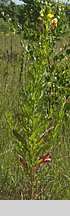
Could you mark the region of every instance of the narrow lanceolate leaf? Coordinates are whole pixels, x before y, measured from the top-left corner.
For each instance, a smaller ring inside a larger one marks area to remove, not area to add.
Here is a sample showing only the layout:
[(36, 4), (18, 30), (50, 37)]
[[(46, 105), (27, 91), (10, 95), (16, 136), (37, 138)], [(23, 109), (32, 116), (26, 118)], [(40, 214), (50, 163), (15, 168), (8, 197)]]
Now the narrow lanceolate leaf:
[(26, 171), (29, 171), (29, 168), (27, 163), (25, 159), (20, 155), (19, 156), (19, 160), (24, 167)]
[(46, 140), (51, 133), (54, 128), (53, 125), (52, 127), (48, 129), (42, 134), (37, 143), (37, 144), (41, 145), (39, 144), (43, 144), (47, 141)]
[(28, 128), (26, 124), (25, 119), (23, 116), (24, 115), (19, 115), (19, 113), (17, 113), (16, 116), (21, 124), (22, 124), (25, 130), (28, 130)]
[(23, 138), (19, 133), (18, 131), (13, 129), (13, 133), (18, 140), (22, 143), (23, 142)]
[(48, 154), (42, 156), (40, 159), (41, 162), (33, 169), (33, 174), (35, 174), (37, 170), (47, 162), (51, 162), (51, 157), (50, 153), (46, 153)]
[(20, 141), (23, 145), (26, 150), (29, 151), (29, 150), (25, 142), (24, 143), (24, 138), (21, 136), (19, 132), (16, 132), (18, 131), (13, 129), (13, 133), (18, 141)]

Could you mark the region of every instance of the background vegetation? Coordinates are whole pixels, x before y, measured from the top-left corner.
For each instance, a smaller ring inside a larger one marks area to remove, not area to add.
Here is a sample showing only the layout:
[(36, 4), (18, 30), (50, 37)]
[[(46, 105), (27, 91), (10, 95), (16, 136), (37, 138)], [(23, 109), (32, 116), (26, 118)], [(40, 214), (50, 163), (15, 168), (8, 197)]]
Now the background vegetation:
[(70, 34), (69, 30), (70, 26), (70, 5), (59, 2), (51, 1), (42, 1), (38, 0), (28, 1), (24, 1), (25, 4), (21, 5), (17, 5), (11, 1), (0, 1), (0, 200), (9, 199), (27, 199), (50, 200), (70, 199), (70, 171), (69, 167), (70, 161), (70, 60), (69, 62), (70, 54)]

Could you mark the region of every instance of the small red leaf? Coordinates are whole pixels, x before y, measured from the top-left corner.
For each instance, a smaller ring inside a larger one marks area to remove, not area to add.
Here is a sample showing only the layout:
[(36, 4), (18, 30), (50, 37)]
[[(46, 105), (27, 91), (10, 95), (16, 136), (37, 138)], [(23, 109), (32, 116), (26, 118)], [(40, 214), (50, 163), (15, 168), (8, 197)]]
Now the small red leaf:
[(44, 165), (44, 163), (49, 162), (51, 162), (51, 156), (49, 152), (48, 154), (41, 156), (43, 157), (39, 158), (43, 160), (33, 169), (33, 174), (36, 173), (36, 172), (40, 167)]
[(41, 162), (39, 166), (40, 167), (45, 163), (43, 162)]
[(43, 161), (46, 162), (51, 162), (51, 155), (49, 153), (43, 156), (42, 157)]

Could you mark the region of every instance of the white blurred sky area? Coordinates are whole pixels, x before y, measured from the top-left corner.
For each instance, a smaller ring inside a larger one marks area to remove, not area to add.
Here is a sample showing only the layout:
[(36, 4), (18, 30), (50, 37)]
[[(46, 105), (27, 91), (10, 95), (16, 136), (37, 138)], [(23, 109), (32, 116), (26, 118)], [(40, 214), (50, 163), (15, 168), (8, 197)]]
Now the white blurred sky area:
[[(23, 4), (23, 1), (21, 0), (22, 1), (18, 0), (12, 0), (13, 2), (19, 5)], [(63, 2), (67, 2), (67, 0), (60, 0)]]
[(18, 5), (24, 4), (23, 3), (23, 1), (15, 0), (11, 0)]

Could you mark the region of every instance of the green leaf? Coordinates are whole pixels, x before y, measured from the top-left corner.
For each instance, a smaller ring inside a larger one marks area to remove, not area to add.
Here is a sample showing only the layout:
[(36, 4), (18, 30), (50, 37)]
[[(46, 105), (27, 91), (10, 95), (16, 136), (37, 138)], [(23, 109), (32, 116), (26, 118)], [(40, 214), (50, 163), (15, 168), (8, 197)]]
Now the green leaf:
[(29, 151), (29, 147), (28, 149), (26, 142), (25, 144), (24, 138), (18, 133), (20, 132), (16, 132), (18, 131), (13, 129), (13, 133), (18, 141), (19, 141), (23, 144), (25, 149), (28, 151)]
[(38, 139), (40, 140), (36, 143), (39, 145), (46, 142), (48, 137), (51, 133), (54, 128), (53, 126), (49, 128), (41, 135), (42, 136)]
[(33, 118), (33, 130), (35, 130), (38, 126), (39, 122), (40, 124), (41, 118), (41, 114), (42, 113), (38, 114), (38, 116)]
[(16, 116), (21, 124), (22, 125), (24, 126), (24, 130), (27, 131), (28, 131), (28, 127), (26, 123), (26, 120), (23, 115), (17, 114), (16, 115)]
[(23, 141), (23, 137), (17, 132), (18, 131), (13, 129), (13, 133), (18, 140), (22, 143)]

